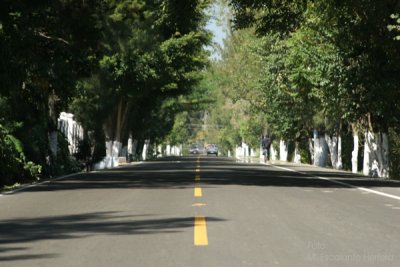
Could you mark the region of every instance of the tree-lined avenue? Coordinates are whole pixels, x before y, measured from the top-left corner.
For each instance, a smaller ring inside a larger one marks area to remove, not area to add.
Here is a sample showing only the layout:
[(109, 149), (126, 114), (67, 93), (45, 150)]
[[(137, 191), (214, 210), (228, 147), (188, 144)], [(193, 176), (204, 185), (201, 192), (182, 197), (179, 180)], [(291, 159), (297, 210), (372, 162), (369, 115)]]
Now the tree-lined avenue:
[[(347, 173), (312, 167), (306, 165), (242, 163), (227, 158), (202, 156), (198, 157), (170, 158), (126, 166), (106, 171), (79, 174), (0, 197), (0, 261), (2, 266), (218, 266), (397, 266), (399, 262), (398, 253), (400, 246), (400, 200), (356, 189), (361, 187), (400, 197), (400, 183), (361, 178)], [(196, 224), (207, 231), (207, 246), (196, 246), (193, 241)], [(202, 197), (195, 197), (194, 192), (197, 185), (202, 191)], [(324, 177), (339, 181), (344, 184), (335, 183), (315, 177)]]

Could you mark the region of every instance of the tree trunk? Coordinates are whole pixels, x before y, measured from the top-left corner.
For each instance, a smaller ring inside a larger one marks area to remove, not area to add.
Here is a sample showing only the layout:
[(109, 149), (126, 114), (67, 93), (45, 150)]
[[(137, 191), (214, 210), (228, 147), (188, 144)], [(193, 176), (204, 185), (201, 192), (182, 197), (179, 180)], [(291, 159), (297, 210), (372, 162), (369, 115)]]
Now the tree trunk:
[(372, 139), (373, 139), (372, 135), (368, 130), (365, 134), (364, 148), (363, 165), (363, 173), (365, 176), (369, 176), (370, 175), (374, 176), (374, 175), (371, 170), (372, 161), (371, 160), (371, 147)]
[(390, 176), (390, 162), (389, 143), (389, 138), (387, 133), (382, 133), (382, 139), (381, 141), (382, 147), (381, 153), (382, 157), (382, 161), (381, 176), (383, 178), (389, 178)]
[(299, 143), (297, 142), (295, 142), (295, 148), (293, 162), (296, 163), (301, 163), (301, 156), (299, 150)]
[(342, 138), (340, 134), (338, 137), (338, 157), (337, 168), (335, 169), (342, 170), (343, 168), (342, 151)]
[(150, 140), (146, 139), (143, 145), (142, 154), (142, 158), (143, 160), (147, 160), (149, 155), (149, 153), (148, 153), (150, 149)]
[(106, 168), (111, 168), (116, 167), (119, 165), (118, 160), (119, 155), (122, 148), (122, 143), (117, 141), (106, 141), (106, 156), (104, 164), (105, 169)]
[(364, 158), (363, 171), (364, 175), (375, 177), (384, 178), (389, 178), (389, 144), (388, 137), (387, 133), (378, 132), (374, 134), (367, 130), (366, 134), (364, 148)]
[(58, 131), (50, 131), (48, 135), (49, 144), (49, 148), (53, 158), (55, 159), (57, 157), (58, 149)]
[(171, 156), (171, 146), (168, 144), (166, 147), (166, 154), (167, 156)]
[(280, 143), (280, 152), (279, 156), (281, 161), (287, 161), (288, 153), (288, 147), (287, 143), (283, 140), (281, 138)]
[(313, 140), (313, 138), (309, 138), (308, 141), (308, 145), (311, 158), (311, 163), (313, 164), (315, 163), (314, 154), (314, 142), (312, 141), (316, 138), (315, 136)]
[(270, 160), (276, 160), (278, 159), (278, 155), (277, 155), (278, 153), (273, 144), (271, 144), (270, 149)]
[(338, 136), (334, 135), (331, 136), (327, 134), (325, 134), (325, 138), (328, 146), (331, 158), (332, 167), (335, 169), (342, 169), (341, 149), (341, 137), (339, 134)]
[(136, 139), (133, 140), (132, 149), (132, 154), (134, 158), (134, 160), (138, 160), (137, 158), (137, 154), (138, 140)]
[(314, 137), (314, 166), (325, 167), (327, 163), (328, 150), (328, 147), (326, 142), (325, 137), (318, 137), (318, 135), (317, 133), (317, 137)]
[(123, 155), (124, 157), (122, 149), (123, 143), (128, 141), (129, 132), (127, 128), (128, 117), (129, 113), (129, 104), (123, 100), (121, 98), (117, 104), (116, 108), (110, 115), (104, 125), (104, 130), (106, 137), (106, 158), (104, 164), (106, 168), (111, 168), (119, 165), (118, 162), (118, 158)]
[(48, 131), (49, 149), (51, 154), (50, 156), (54, 158), (52, 159), (57, 159), (58, 145), (58, 120), (59, 114), (57, 110), (57, 104), (60, 100), (58, 96), (56, 94), (54, 88), (50, 94), (49, 93), (48, 100)]
[(157, 157), (162, 156), (163, 156), (163, 146), (162, 145), (158, 145), (157, 148)]
[(353, 173), (357, 173), (358, 171), (358, 163), (359, 145), (359, 135), (358, 130), (355, 125), (352, 125), (353, 135), (353, 143), (352, 160), (351, 158), (352, 166), (352, 171)]

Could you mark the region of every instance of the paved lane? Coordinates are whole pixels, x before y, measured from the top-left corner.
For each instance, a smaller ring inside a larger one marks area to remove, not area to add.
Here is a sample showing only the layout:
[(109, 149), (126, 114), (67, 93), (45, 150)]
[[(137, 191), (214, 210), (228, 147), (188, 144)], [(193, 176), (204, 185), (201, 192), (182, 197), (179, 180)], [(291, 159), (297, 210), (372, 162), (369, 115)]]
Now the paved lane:
[[(399, 266), (400, 236), (400, 200), (357, 189), (359, 187), (375, 190), (400, 197), (400, 184), (395, 182), (378, 182), (328, 170), (298, 165), (270, 165), (239, 163), (228, 158), (204, 157), (173, 158), (101, 172), (76, 175), (62, 180), (27, 189), (17, 193), (0, 197), (0, 266)], [(355, 186), (351, 187), (315, 177), (328, 177)], [(196, 235), (200, 241), (196, 245)]]

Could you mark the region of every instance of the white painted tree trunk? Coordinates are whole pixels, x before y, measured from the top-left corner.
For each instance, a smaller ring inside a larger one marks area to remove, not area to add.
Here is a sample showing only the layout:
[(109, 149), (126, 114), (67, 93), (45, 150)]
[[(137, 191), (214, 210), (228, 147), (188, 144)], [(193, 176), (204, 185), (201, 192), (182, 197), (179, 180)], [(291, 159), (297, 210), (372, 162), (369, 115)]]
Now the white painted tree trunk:
[(121, 154), (122, 148), (122, 143), (114, 140), (112, 143), (112, 153), (111, 151), (112, 164), (111, 169), (112, 167), (116, 167), (120, 164), (118, 162), (118, 158)]
[(241, 157), (241, 147), (236, 145), (235, 150), (235, 157), (237, 158)]
[(327, 143), (329, 150), (331, 158), (332, 167), (335, 168), (336, 168), (337, 163), (338, 159), (337, 150), (337, 137), (333, 135), (332, 138), (330, 135), (326, 134), (325, 135), (325, 139)]
[(163, 153), (162, 145), (158, 145), (157, 148), (157, 157), (161, 157)]
[(359, 137), (358, 132), (353, 129), (353, 147), (351, 163), (352, 161), (352, 171), (353, 173), (357, 173), (358, 171), (358, 163), (359, 145)]
[(328, 151), (328, 147), (326, 142), (325, 137), (317, 137), (315, 138), (314, 139), (314, 165), (317, 166), (321, 167), (325, 167), (327, 163)]
[(379, 132), (374, 134), (369, 131), (365, 135), (364, 154), (364, 158), (363, 171), (364, 175), (368, 175), (374, 177), (389, 178), (389, 142), (388, 137), (386, 133)]
[(389, 144), (389, 138), (387, 133), (382, 133), (382, 141), (381, 139), (382, 148), (381, 152), (382, 158), (382, 167), (381, 172), (382, 178), (389, 178), (390, 176), (390, 163)]
[(314, 158), (314, 141), (312, 141), (318, 137), (313, 137), (315, 138), (309, 138), (308, 140), (308, 144), (309, 150), (311, 157), (311, 162), (313, 165), (315, 161)]
[(287, 161), (288, 155), (288, 145), (285, 141), (281, 139), (280, 142), (280, 151), (279, 156), (281, 161)]
[(342, 138), (340, 134), (338, 137), (338, 159), (336, 167), (336, 169), (341, 170), (343, 169), (343, 165), (342, 152)]
[(127, 149), (127, 153), (131, 155), (133, 154), (133, 140), (131, 135), (128, 140)]
[(118, 160), (122, 146), (122, 143), (118, 141), (106, 141), (106, 156), (102, 161), (97, 164), (96, 163), (95, 169), (106, 169), (116, 167), (119, 165)]
[(371, 170), (372, 163), (371, 159), (372, 153), (371, 151), (373, 135), (368, 130), (365, 134), (364, 148), (363, 165), (363, 173), (365, 176), (369, 176), (370, 175), (374, 176), (374, 175)]
[(335, 169), (342, 169), (341, 147), (341, 139), (340, 135), (338, 136), (335, 135), (331, 136), (327, 134), (325, 134), (326, 143), (327, 143), (329, 150), (331, 158), (332, 167)]
[(177, 154), (177, 148), (174, 144), (171, 148), (171, 154), (172, 156), (176, 156)]
[(248, 145), (246, 143), (242, 142), (242, 147), (243, 157), (247, 157), (248, 155)]
[(149, 155), (148, 154), (148, 153), (150, 149), (150, 140), (146, 139), (143, 146), (142, 154), (142, 158), (143, 160), (147, 160)]
[(299, 143), (297, 142), (295, 142), (295, 148), (293, 162), (296, 163), (301, 163), (301, 157), (299, 149)]
[(270, 152), (270, 159), (273, 160), (277, 160), (278, 158), (277, 151), (273, 145), (271, 143)]

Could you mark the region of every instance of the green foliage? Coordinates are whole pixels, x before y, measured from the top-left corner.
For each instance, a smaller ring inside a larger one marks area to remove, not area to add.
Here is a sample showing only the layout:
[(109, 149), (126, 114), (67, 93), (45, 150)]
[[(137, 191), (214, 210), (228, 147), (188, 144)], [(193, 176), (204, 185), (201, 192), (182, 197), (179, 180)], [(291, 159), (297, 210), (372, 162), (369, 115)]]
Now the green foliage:
[(80, 1), (5, 1), (0, 3), (0, 103), (0, 123), (8, 128), (23, 145), (26, 158), (43, 166), (43, 175), (52, 176), (77, 169), (68, 152), (62, 138), (59, 138), (59, 155), (54, 156), (50, 154), (48, 134), (57, 131), (57, 121), (60, 111), (71, 111), (87, 132), (86, 148), (81, 147), (78, 159), (92, 163), (102, 158), (105, 153), (104, 140), (109, 139), (125, 142), (130, 134), (140, 141), (149, 138), (156, 141), (163, 139), (173, 127), (175, 115), (185, 109), (181, 96), (190, 94), (201, 79), (201, 72), (207, 63), (207, 55), (203, 46), (210, 42), (210, 34), (204, 30), (206, 19), (204, 10), (210, 2), (201, 0), (191, 1), (174, 0), (162, 1), (128, 0)]
[[(400, 33), (400, 18), (399, 14), (391, 14), (391, 16), (390, 16), (393, 21), (394, 24), (392, 24), (388, 25), (388, 29), (389, 31), (393, 31), (399, 33)], [(395, 37), (392, 37), (396, 40), (400, 40), (400, 35), (396, 35)]]
[(173, 127), (170, 134), (168, 138), (170, 144), (173, 145), (181, 144), (186, 143), (189, 139), (190, 141), (191, 133), (189, 130), (189, 118), (187, 112), (182, 112), (184, 113), (179, 113), (175, 118)]
[(307, 164), (312, 164), (310, 152), (308, 146), (309, 146), (308, 141), (307, 139), (301, 139), (299, 142), (299, 151), (301, 158), (301, 162)]
[(76, 93), (75, 88), (76, 81), (90, 72), (96, 52), (97, 26), (94, 20), (99, 9), (98, 2), (89, 0), (80, 2), (68, 1), (18, 1), (1, 1), (0, 6), (0, 22), (1, 26), (0, 37), (0, 55), (2, 59), (0, 63), (0, 95), (2, 123), (11, 130), (12, 134), (22, 142), (27, 160), (34, 162), (43, 166), (43, 174), (47, 176), (54, 175), (53, 171), (62, 166), (47, 166), (57, 162), (49, 159), (48, 134), (57, 130), (57, 120), (60, 110), (65, 110), (71, 99)]
[(38, 179), (41, 173), (41, 166), (37, 165), (30, 161), (27, 161), (25, 156), (23, 152), (23, 147), (21, 142), (14, 136), (9, 133), (9, 131), (0, 124), (0, 185), (10, 185), (16, 183), (16, 182), (27, 181), (34, 179)]
[(207, 108), (210, 116), (207, 122), (207, 139), (209, 143), (218, 143), (222, 152), (226, 154), (229, 149), (232, 152), (237, 145), (244, 141), (254, 147), (258, 147), (260, 142), (260, 137), (267, 127), (265, 117), (262, 108), (265, 102), (259, 89), (259, 81), (262, 74), (261, 69), (261, 63), (258, 56), (252, 51), (257, 41), (252, 30), (242, 30), (227, 36), (226, 42), (221, 61), (214, 62), (209, 70), (208, 85), (213, 95), (214, 103)]
[(303, 14), (309, 1), (299, 0), (295, 1), (263, 0), (231, 0), (230, 3), (234, 13), (234, 24), (236, 28), (250, 27), (255, 26), (256, 30), (259, 35), (264, 35), (273, 32), (273, 33), (278, 32), (282, 34), (287, 34), (297, 28), (303, 19)]
[[(268, 0), (254, 1), (230, 0), (230, 4), (234, 15), (234, 24), (237, 29), (249, 28), (253, 27), (260, 38), (258, 42), (254, 42), (252, 52), (257, 60), (253, 61), (262, 68), (262, 74), (258, 80), (245, 78), (243, 84), (253, 82), (250, 91), (260, 93), (265, 104), (249, 105), (263, 108), (266, 115), (267, 123), (274, 134), (287, 140), (305, 140), (314, 128), (322, 132), (338, 133), (348, 135), (341, 126), (353, 123), (360, 124), (363, 131), (372, 126), (371, 130), (387, 132), (388, 128), (399, 126), (400, 109), (395, 99), (400, 97), (398, 87), (400, 80), (400, 47), (393, 40), (393, 34), (398, 32), (398, 17), (399, 9), (396, 1), (378, 1), (368, 0), (346, 2), (329, 0), (323, 1), (272, 1)], [(347, 164), (351, 145), (346, 143), (345, 159)], [(239, 99), (247, 98), (241, 95)]]
[(399, 131), (393, 128), (389, 128), (389, 133), (390, 141), (389, 139), (390, 145), (390, 152), (389, 150), (390, 156), (390, 167), (391, 177), (398, 179), (400, 178), (400, 135)]

